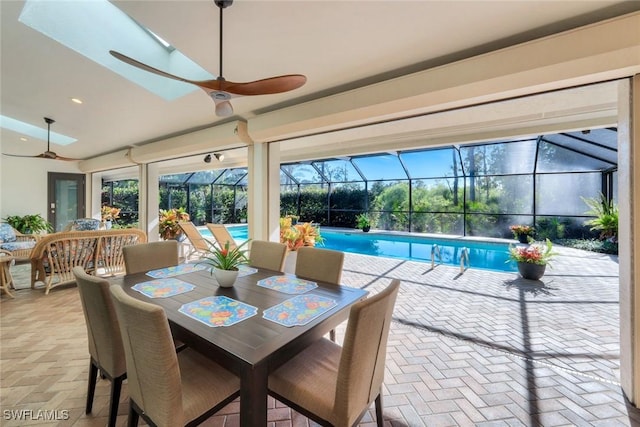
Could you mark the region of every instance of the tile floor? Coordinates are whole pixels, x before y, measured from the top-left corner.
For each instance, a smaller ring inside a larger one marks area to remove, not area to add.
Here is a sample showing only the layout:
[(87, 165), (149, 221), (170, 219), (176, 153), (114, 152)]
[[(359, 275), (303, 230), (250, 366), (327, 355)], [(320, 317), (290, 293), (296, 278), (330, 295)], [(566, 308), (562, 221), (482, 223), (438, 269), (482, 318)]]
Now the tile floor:
[[(540, 282), (523, 281), (514, 273), (501, 273), (470, 269), (462, 274), (458, 268), (382, 258), (347, 254), (343, 277), (345, 284), (366, 289), (374, 293), (394, 277), (402, 280), (389, 341), (384, 397), (385, 426), (587, 426), (640, 425), (640, 411), (628, 404), (622, 394), (619, 382), (618, 266), (616, 258), (563, 248), (553, 265)], [(0, 426), (102, 426), (106, 424), (109, 384), (106, 380), (99, 380), (93, 414), (84, 415), (88, 362), (84, 322), (76, 290), (74, 286), (57, 288), (46, 297), (41, 290), (22, 289), (15, 292), (15, 300), (3, 296), (0, 305)], [(272, 399), (269, 414), (270, 426), (314, 426), (308, 420)], [(238, 403), (234, 402), (203, 425), (211, 426), (238, 426)], [(119, 412), (118, 426), (125, 426), (128, 407), (125, 386)], [(28, 274), (28, 265), (13, 268), (20, 288)], [(371, 410), (360, 425), (373, 427), (375, 418)], [(11, 419), (22, 414), (23, 420)]]

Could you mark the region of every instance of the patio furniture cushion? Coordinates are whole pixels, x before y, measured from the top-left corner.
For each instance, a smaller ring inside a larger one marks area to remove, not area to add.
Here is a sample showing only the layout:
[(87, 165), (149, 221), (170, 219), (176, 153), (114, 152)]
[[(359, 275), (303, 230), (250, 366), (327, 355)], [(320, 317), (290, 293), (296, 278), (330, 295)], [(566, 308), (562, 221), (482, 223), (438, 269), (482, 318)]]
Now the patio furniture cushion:
[(16, 234), (14, 228), (10, 225), (6, 223), (0, 223), (0, 243), (2, 243), (13, 242), (17, 240)]
[(31, 249), (35, 246), (36, 242), (34, 239), (29, 241), (13, 241), (0, 244), (0, 249), (3, 249), (12, 252), (20, 250), (24, 250)]
[(67, 229), (64, 231), (82, 231), (97, 230), (100, 228), (101, 222), (100, 220), (92, 218), (79, 218), (81, 219), (76, 219), (72, 221), (67, 225)]

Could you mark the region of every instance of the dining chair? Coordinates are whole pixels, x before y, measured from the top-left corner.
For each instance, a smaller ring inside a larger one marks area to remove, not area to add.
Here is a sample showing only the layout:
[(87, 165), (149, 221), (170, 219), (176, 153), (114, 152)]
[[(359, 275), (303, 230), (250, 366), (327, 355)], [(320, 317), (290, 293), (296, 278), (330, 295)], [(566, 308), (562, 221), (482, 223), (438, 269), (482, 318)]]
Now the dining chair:
[(112, 427), (116, 425), (118, 406), (123, 380), (127, 378), (125, 355), (117, 317), (109, 289), (110, 284), (108, 280), (88, 274), (79, 266), (75, 266), (73, 270), (79, 293), (86, 324), (90, 357), (90, 364), (86, 405), (86, 413), (91, 414), (97, 379), (98, 371), (111, 382), (111, 390), (108, 425)]
[(384, 290), (352, 306), (349, 316), (343, 347), (327, 339), (317, 341), (280, 367), (270, 375), (268, 380), (269, 392), (272, 396), (321, 425), (341, 427), (353, 426), (360, 420), (373, 401), (375, 402), (377, 426), (383, 427), (382, 404), (382, 385), (384, 376), (387, 342), (393, 310), (401, 282), (395, 278)]
[(191, 249), (189, 253), (184, 257), (187, 258), (195, 254), (201, 257), (209, 252), (210, 248), (210, 245), (200, 233), (194, 224), (190, 221), (186, 222), (179, 222), (178, 224), (186, 236), (189, 241), (191, 245)]
[(157, 305), (137, 300), (127, 294), (121, 286), (114, 285), (110, 288), (119, 321), (121, 333), (123, 337), (126, 362), (129, 367), (128, 380), (130, 403), (128, 427), (136, 427), (141, 416), (149, 425), (161, 427), (190, 426), (198, 425), (239, 396), (240, 379), (219, 365), (211, 359), (189, 348), (178, 353), (174, 350), (170, 328), (164, 309)]
[(167, 240), (165, 241), (151, 242), (127, 246), (122, 248), (126, 273), (127, 275), (162, 268), (179, 265), (179, 255), (178, 242), (174, 240)]
[(238, 246), (235, 241), (231, 235), (228, 230), (223, 224), (219, 224), (207, 223), (206, 226), (216, 241), (220, 248), (223, 248), (228, 241), (230, 245), (230, 250)]
[[(307, 246), (306, 246), (298, 249), (297, 254), (295, 268), (295, 275), (305, 279), (321, 281), (336, 284), (340, 284), (344, 261), (344, 252)], [(336, 339), (335, 330), (330, 330), (330, 338), (333, 342)]]
[(283, 243), (257, 240), (252, 240), (250, 248), (249, 265), (253, 267), (262, 268), (279, 272), (283, 272), (287, 250), (287, 246)]

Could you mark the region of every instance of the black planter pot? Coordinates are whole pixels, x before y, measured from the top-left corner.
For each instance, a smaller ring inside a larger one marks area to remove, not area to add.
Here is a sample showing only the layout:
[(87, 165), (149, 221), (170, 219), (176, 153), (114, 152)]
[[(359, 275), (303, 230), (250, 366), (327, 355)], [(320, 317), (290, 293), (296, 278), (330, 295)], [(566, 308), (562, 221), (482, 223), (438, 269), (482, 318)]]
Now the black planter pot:
[(519, 273), (524, 279), (533, 280), (539, 280), (544, 274), (546, 269), (546, 265), (535, 264), (531, 263), (521, 262), (517, 263)]
[(370, 230), (370, 226), (364, 226), (363, 228), (362, 226), (362, 231), (365, 232), (369, 232)]
[(518, 234), (517, 237), (519, 242), (522, 243), (528, 243), (528, 235), (526, 234)]

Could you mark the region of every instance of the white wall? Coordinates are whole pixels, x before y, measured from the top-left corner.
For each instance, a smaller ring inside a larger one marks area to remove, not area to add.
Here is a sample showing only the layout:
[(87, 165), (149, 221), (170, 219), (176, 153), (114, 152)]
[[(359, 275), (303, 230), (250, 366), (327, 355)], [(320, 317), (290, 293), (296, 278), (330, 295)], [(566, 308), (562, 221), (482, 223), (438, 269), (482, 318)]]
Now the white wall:
[(12, 215), (40, 214), (47, 219), (48, 179), (48, 172), (82, 173), (77, 166), (77, 162), (71, 162), (43, 159), (0, 156), (0, 219)]

